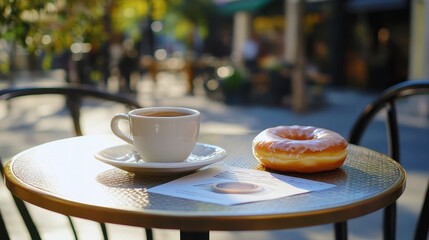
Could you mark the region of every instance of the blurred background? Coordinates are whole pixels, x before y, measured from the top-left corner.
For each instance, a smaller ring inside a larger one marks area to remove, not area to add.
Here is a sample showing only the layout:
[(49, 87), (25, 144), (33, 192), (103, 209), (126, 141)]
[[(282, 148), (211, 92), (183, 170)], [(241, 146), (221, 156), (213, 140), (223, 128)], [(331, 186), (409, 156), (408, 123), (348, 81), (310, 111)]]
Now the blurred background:
[[(368, 90), (380, 90), (402, 81), (426, 77), (424, 61), (429, 55), (425, 52), (428, 30), (423, 27), (427, 20), (424, 1), (395, 0), (305, 0), (204, 0), (198, 1), (172, 0), (95, 0), (90, 2), (82, 0), (48, 0), (26, 1), (9, 0), (0, 2), (0, 80), (12, 83), (20, 73), (44, 74), (48, 71), (61, 70), (64, 75), (64, 81), (106, 86), (114, 83), (118, 91), (133, 93), (139, 91), (138, 84), (143, 75), (149, 75), (155, 83), (158, 73), (164, 71), (176, 72), (185, 76), (188, 82), (187, 94), (192, 94), (196, 85), (204, 87), (208, 97), (232, 104), (254, 103), (292, 106), (297, 111), (306, 111), (313, 102), (319, 103), (325, 86), (344, 86)], [(305, 99), (308, 93), (313, 98)]]
[[(231, 134), (255, 133), (269, 127), (285, 124), (314, 125), (331, 129), (346, 137), (359, 112), (384, 89), (400, 81), (429, 79), (429, 27), (429, 2), (421, 0), (118, 0), (0, 0), (0, 89), (11, 86), (28, 85), (88, 84), (135, 97), (143, 106), (164, 105), (176, 105), (196, 108), (203, 114), (201, 132)], [(23, 150), (41, 143), (70, 136), (64, 104), (48, 98), (49, 104), (34, 98), (0, 106), (0, 154), (3, 161)], [(425, 150), (429, 128), (429, 101), (428, 97), (402, 103), (400, 121), (404, 139), (403, 163), (408, 172), (406, 193), (399, 200), (399, 215), (405, 216), (398, 221), (398, 239), (411, 239), (423, 192), (419, 187), (427, 183), (427, 154)], [(309, 228), (273, 231), (213, 232), (212, 239), (333, 239), (332, 224)], [(381, 213), (377, 213), (353, 220), (350, 225), (350, 239), (381, 239)], [(87, 125), (83, 126), (85, 133), (110, 132), (109, 121), (112, 115), (124, 110), (107, 105), (102, 109), (95, 109), (96, 104), (90, 103), (84, 112), (89, 114)], [(0, 184), (0, 205), (2, 214), (7, 217), (7, 225), (14, 239), (28, 239), (22, 222), (5, 187)], [(40, 208), (32, 208), (46, 239), (73, 239), (63, 231), (64, 219)], [(377, 120), (372, 127), (373, 132), (365, 138), (366, 146), (385, 153), (383, 123)], [(142, 229), (109, 224), (109, 234), (113, 234), (112, 239), (142, 239)], [(94, 223), (79, 219), (86, 239), (94, 239)], [(161, 230), (155, 232), (155, 239), (178, 239), (177, 231)], [(60, 115), (49, 121), (47, 115)], [(33, 134), (30, 130), (39, 130), (43, 134)]]

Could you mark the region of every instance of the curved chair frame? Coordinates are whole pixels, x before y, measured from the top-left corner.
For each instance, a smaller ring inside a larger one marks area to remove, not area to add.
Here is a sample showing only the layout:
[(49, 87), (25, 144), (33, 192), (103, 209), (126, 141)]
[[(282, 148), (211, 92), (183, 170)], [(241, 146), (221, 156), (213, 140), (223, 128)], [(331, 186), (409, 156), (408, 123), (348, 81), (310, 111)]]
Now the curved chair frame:
[[(386, 128), (388, 147), (388, 155), (397, 162), (400, 162), (400, 154), (399, 133), (396, 106), (396, 101), (400, 99), (416, 95), (429, 94), (429, 80), (414, 80), (404, 82), (393, 86), (384, 91), (381, 95), (366, 107), (352, 127), (349, 137), (349, 142), (353, 144), (359, 144), (360, 140), (369, 124), (373, 119), (377, 113), (386, 108)], [(429, 178), (428, 180), (428, 185), (422, 209), (418, 220), (414, 238), (415, 240), (426, 239), (428, 234), (429, 220)], [(394, 240), (396, 237), (396, 205), (395, 203), (384, 209), (383, 233), (384, 239)], [(345, 222), (335, 224), (335, 231), (336, 239), (347, 239), (347, 223)]]
[(73, 120), (75, 133), (78, 137), (82, 135), (80, 120), (80, 101), (82, 97), (91, 97), (119, 103), (129, 106), (131, 108), (140, 108), (142, 107), (136, 100), (125, 95), (118, 94), (109, 92), (103, 89), (84, 85), (65, 85), (67, 86), (51, 87), (14, 87), (0, 90), (0, 100), (8, 100), (19, 97), (33, 95), (64, 95), (67, 99), (67, 106), (70, 112), (70, 114)]
[[(0, 236), (5, 240), (9, 240), (10, 238), (7, 230), (6, 225), (2, 216), (1, 210), (0, 212)], [(0, 165), (0, 171), (2, 178), (4, 174), (3, 172), (3, 169)]]
[[(81, 102), (82, 98), (91, 98), (104, 100), (123, 104), (131, 108), (141, 108), (142, 106), (135, 99), (125, 95), (110, 92), (100, 88), (84, 85), (64, 85), (66, 86), (46, 87), (37, 86), (25, 87), (13, 87), (0, 90), (0, 100), (8, 100), (24, 96), (45, 95), (58, 95), (66, 97), (66, 106), (73, 121), (75, 135), (80, 137), (83, 133), (81, 128), (80, 113)], [(14, 201), (23, 219), (32, 239), (41, 239), (40, 235), (34, 222), (24, 202), (20, 199), (14, 196), (13, 197)], [(108, 239), (106, 226), (104, 223), (100, 223), (100, 225), (104, 239)], [(71, 218), (67, 216), (75, 238), (78, 239), (74, 225)], [(151, 229), (146, 229), (146, 238), (149, 240), (153, 239)], [(7, 236), (6, 228), (0, 226), (0, 230), (5, 232), (3, 236)], [(3, 167), (1, 173), (3, 178)]]

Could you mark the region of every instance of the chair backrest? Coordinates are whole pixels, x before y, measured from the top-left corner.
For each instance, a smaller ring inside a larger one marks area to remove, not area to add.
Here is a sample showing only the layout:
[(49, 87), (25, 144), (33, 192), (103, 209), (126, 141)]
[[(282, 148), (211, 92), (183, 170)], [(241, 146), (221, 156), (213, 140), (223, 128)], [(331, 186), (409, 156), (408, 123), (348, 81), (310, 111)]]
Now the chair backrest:
[[(82, 105), (82, 98), (92, 98), (122, 104), (130, 108), (140, 108), (141, 106), (135, 99), (125, 95), (109, 92), (103, 89), (91, 86), (79, 85), (64, 85), (66, 86), (46, 87), (42, 86), (20, 87), (13, 87), (0, 90), (0, 101), (13, 99), (26, 96), (47, 95), (57, 95), (64, 96), (66, 100), (66, 106), (72, 119), (75, 133), (78, 136), (82, 135), (81, 121), (80, 120), (81, 114), (80, 110)], [(40, 234), (26, 206), (22, 200), (14, 196), (12, 197), (20, 213), (29, 232), (31, 239), (41, 239)], [(0, 224), (0, 230), (3, 238), (8, 238), (8, 235), (3, 220)], [(72, 232), (77, 240), (77, 234), (71, 218), (68, 217)], [(107, 231), (104, 223), (100, 223), (104, 239), (107, 239)], [(151, 234), (150, 230), (146, 230), (146, 234)], [(3, 178), (3, 169), (1, 166), (1, 174)]]
[(0, 100), (8, 100), (24, 96), (47, 95), (60, 95), (65, 97), (67, 101), (67, 107), (74, 123), (74, 130), (76, 135), (78, 136), (82, 135), (82, 132), (80, 120), (80, 103), (82, 98), (89, 97), (109, 101), (123, 104), (131, 108), (140, 108), (141, 106), (137, 100), (126, 95), (111, 93), (104, 89), (85, 85), (65, 85), (67, 86), (49, 87), (13, 87), (0, 90)]
[[(396, 104), (399, 99), (422, 94), (429, 94), (429, 80), (414, 80), (412, 81), (407, 81), (393, 86), (384, 91), (380, 96), (367, 106), (357, 119), (351, 130), (349, 138), (349, 142), (353, 144), (359, 144), (364, 133), (370, 123), (379, 112), (384, 109), (386, 110), (386, 128), (388, 147), (388, 155), (395, 160), (400, 162), (400, 139)], [(422, 209), (418, 221), (415, 233), (415, 239), (426, 239), (428, 234), (429, 218), (429, 178)], [(384, 239), (395, 239), (396, 211), (395, 204), (385, 210), (384, 223)]]
[[(0, 212), (0, 236), (5, 240), (9, 240), (10, 238), (7, 230), (6, 225), (3, 218), (1, 211)], [(1, 177), (3, 177), (4, 173), (3, 174), (3, 169), (0, 165), (0, 169)], [(0, 160), (1, 162), (1, 158)]]

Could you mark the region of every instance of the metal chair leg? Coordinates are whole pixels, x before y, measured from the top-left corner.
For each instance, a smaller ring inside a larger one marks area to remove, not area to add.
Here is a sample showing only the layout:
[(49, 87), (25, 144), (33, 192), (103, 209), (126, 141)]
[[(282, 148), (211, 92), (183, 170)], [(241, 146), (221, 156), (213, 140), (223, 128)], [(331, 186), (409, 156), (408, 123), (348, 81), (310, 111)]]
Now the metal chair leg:
[(153, 234), (152, 229), (148, 228), (149, 229), (145, 229), (146, 239), (147, 240), (153, 240)]
[(335, 239), (338, 240), (347, 240), (347, 234), (348, 230), (347, 229), (347, 222), (337, 222), (339, 223), (335, 223)]
[(0, 213), (0, 235), (2, 239), (6, 240), (10, 240), (10, 239), (5, 223), (3, 218), (1, 214), (1, 211)]
[(66, 216), (69, 222), (71, 229), (73, 233), (73, 235), (75, 240), (78, 240), (78, 237), (76, 229), (72, 220), (70, 216)]
[(180, 231), (180, 239), (183, 240), (209, 240), (209, 232), (196, 232)]
[(396, 238), (396, 203), (393, 203), (393, 204), (385, 208), (384, 213), (384, 223), (383, 221), (384, 229), (384, 239), (387, 240), (395, 240)]
[(429, 180), (427, 187), (426, 194), (421, 212), (418, 220), (414, 238), (414, 240), (426, 239), (428, 238), (429, 224)]
[(102, 231), (103, 237), (104, 240), (108, 240), (108, 236), (106, 224), (101, 222), (99, 223), (100, 225), (100, 227)]
[(27, 228), (31, 237), (31, 239), (36, 240), (41, 240), (41, 238), (36, 226), (30, 215), (30, 214), (24, 202), (20, 199), (14, 196), (13, 195), (13, 199), (18, 209), (21, 214), (21, 218), (22, 217)]

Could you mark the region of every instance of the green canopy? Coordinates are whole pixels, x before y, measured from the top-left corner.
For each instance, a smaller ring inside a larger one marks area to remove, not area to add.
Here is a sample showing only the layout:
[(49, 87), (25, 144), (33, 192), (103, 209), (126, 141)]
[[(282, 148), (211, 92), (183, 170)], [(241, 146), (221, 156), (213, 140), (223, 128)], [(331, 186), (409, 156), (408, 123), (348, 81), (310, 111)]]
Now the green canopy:
[(222, 14), (228, 15), (229, 14), (233, 14), (236, 12), (240, 11), (253, 12), (257, 11), (268, 4), (274, 0), (232, 0), (218, 5), (218, 11)]

